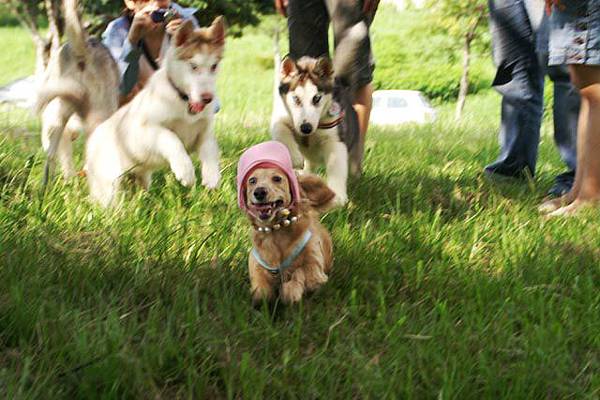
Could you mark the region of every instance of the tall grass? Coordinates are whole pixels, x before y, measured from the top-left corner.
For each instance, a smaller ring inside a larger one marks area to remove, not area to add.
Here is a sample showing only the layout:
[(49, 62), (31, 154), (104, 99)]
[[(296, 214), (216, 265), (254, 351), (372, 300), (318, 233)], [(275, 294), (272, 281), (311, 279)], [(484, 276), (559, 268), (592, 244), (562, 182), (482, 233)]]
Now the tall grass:
[(499, 102), (491, 92), (471, 98), (463, 124), (453, 124), (449, 108), (442, 107), (438, 124), (369, 131), (364, 176), (350, 185), (350, 205), (325, 215), (322, 222), (333, 232), (335, 263), (329, 284), (296, 307), (281, 308), (277, 314), (251, 308), (246, 262), (250, 245), (247, 222), (236, 207), (234, 173), (239, 154), (248, 146), (268, 138), (272, 75), (264, 60), (271, 56), (271, 39), (258, 31), (229, 42), (219, 86), (223, 109), (218, 116), (217, 133), (222, 149), (223, 182), (217, 191), (183, 189), (167, 170), (158, 174), (149, 193), (130, 188), (120, 211), (106, 212), (89, 203), (84, 182), (56, 180), (44, 196), (40, 187), (43, 157), (37, 138), (0, 138), (0, 398), (364, 398), (511, 398), (597, 398), (599, 386), (600, 312), (600, 226), (596, 210), (573, 220), (543, 220), (534, 209), (556, 173), (563, 169), (549, 139), (542, 143), (538, 179), (521, 184), (496, 184), (481, 178), (480, 169), (496, 155)]

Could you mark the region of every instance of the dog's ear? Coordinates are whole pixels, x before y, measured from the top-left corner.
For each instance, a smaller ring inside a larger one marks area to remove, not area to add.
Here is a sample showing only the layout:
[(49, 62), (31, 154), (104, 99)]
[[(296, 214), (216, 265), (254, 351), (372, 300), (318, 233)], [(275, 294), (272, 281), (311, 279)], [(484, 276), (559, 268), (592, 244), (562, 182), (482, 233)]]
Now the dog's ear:
[(297, 72), (297, 68), (296, 63), (291, 57), (287, 56), (282, 60), (281, 67), (281, 72), (283, 76), (290, 76), (296, 73)]
[(225, 39), (226, 28), (226, 24), (223, 16), (217, 16), (212, 23), (210, 29), (211, 36), (212, 38), (213, 44), (220, 46), (224, 45)]
[(174, 39), (176, 47), (180, 47), (190, 39), (192, 34), (194, 30), (194, 26), (191, 20), (186, 20), (179, 28), (174, 35)]
[(318, 58), (315, 64), (314, 70), (313, 70), (316, 75), (321, 78), (330, 78), (333, 74), (333, 66), (332, 62), (329, 57), (323, 56)]
[(298, 176), (298, 180), (301, 190), (303, 198), (307, 199), (312, 207), (321, 212), (330, 208), (335, 197), (335, 194), (320, 177), (312, 174), (302, 174)]

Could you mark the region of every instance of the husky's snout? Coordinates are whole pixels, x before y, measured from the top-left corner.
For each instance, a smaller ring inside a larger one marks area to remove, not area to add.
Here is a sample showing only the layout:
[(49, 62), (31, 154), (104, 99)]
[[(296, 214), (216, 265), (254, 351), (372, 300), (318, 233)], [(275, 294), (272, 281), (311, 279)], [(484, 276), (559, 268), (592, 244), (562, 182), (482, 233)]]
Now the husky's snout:
[(301, 124), (300, 129), (301, 133), (306, 135), (311, 134), (313, 130), (313, 125), (309, 123), (305, 122)]

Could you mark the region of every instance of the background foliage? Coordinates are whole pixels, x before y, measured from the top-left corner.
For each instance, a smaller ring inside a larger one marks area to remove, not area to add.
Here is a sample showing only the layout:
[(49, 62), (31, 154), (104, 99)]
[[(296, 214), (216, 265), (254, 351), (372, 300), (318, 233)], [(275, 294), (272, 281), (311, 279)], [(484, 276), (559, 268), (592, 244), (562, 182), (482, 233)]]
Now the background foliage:
[[(222, 151), (223, 185), (216, 191), (182, 188), (167, 169), (158, 172), (150, 192), (129, 188), (121, 212), (105, 213), (89, 203), (84, 180), (56, 180), (44, 195), (39, 187), (45, 157), (40, 145), (38, 119), (12, 108), (0, 108), (0, 399), (161, 399), (362, 398), (443, 399), (597, 399), (600, 388), (600, 251), (600, 220), (597, 209), (572, 220), (543, 220), (535, 209), (555, 175), (564, 168), (552, 143), (550, 124), (544, 124), (537, 178), (526, 183), (493, 183), (481, 177), (481, 167), (496, 156), (500, 97), (491, 90), (481, 90), (467, 104), (462, 122), (453, 123), (451, 102), (438, 106), (439, 121), (431, 125), (370, 129), (363, 177), (350, 183), (351, 204), (327, 214), (322, 221), (332, 233), (335, 245), (335, 267), (328, 284), (297, 307), (288, 307), (275, 314), (251, 308), (246, 263), (249, 249), (248, 224), (235, 205), (235, 167), (242, 150), (267, 138), (273, 86), (273, 21), (245, 29), (240, 38), (229, 38), (218, 85), (222, 109), (217, 117), (216, 132)], [(425, 19), (424, 12), (398, 13), (384, 7), (373, 24), (377, 85), (407, 85), (393, 88), (436, 87), (431, 76), (448, 77), (458, 56), (444, 35), (427, 35), (416, 25)], [(0, 54), (0, 82), (32, 73), (34, 56), (29, 33), (18, 27), (0, 27), (0, 42), (9, 43)], [(477, 80), (485, 83), (493, 67), (484, 51), (475, 58)], [(82, 166), (82, 137), (76, 144), (77, 163)], [(447, 99), (443, 89), (430, 90)]]

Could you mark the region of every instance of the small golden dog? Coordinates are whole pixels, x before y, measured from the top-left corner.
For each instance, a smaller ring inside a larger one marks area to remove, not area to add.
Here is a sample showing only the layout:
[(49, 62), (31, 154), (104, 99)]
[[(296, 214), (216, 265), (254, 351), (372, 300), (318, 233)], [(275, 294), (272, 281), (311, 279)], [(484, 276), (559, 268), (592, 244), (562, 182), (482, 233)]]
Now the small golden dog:
[(254, 247), (249, 257), (249, 271), (253, 303), (258, 304), (265, 300), (270, 301), (274, 299), (276, 286), (281, 284), (280, 294), (283, 301), (288, 304), (300, 301), (305, 292), (315, 290), (327, 282), (333, 259), (333, 248), (330, 234), (319, 222), (319, 214), (334, 204), (335, 193), (318, 177), (310, 174), (297, 176), (293, 170), (290, 156), (286, 147), (278, 142), (271, 141), (254, 146), (243, 154), (238, 165), (238, 198), (240, 208), (246, 212), (252, 225), (252, 240)]

